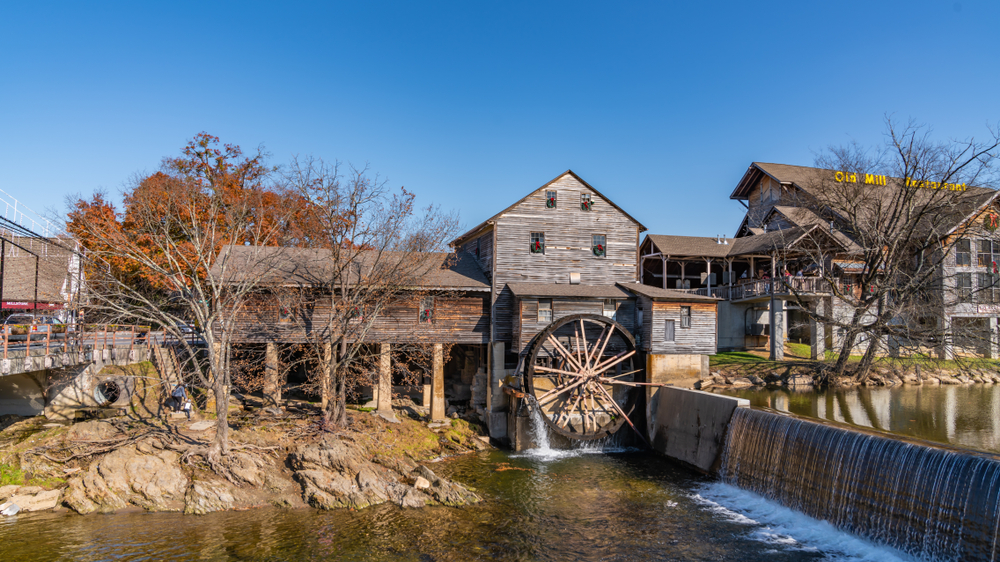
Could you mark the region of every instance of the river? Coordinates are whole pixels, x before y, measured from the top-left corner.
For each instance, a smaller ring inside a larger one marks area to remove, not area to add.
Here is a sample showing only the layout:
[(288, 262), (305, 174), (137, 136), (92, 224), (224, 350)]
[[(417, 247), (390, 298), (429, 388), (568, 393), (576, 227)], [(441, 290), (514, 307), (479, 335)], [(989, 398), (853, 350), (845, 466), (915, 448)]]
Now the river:
[(823, 419), (986, 452), (1000, 453), (1000, 385), (923, 386), (905, 385), (893, 387), (863, 387), (801, 391), (778, 387), (763, 389), (721, 389), (716, 392), (748, 399), (753, 407), (769, 408), (808, 417)]
[(582, 560), (621, 561), (670, 560), (796, 561), (817, 560), (881, 560), (907, 559), (891, 549), (878, 547), (750, 493), (676, 466), (656, 455), (642, 452), (611, 453), (534, 451), (523, 454), (494, 451), (456, 457), (433, 465), (435, 471), (472, 486), (487, 500), (473, 507), (409, 509), (385, 505), (358, 511), (286, 510), (271, 508), (193, 516), (170, 513), (128, 513), (82, 516), (69, 513), (33, 514), (0, 520), (0, 561), (99, 560), (223, 560), (458, 561), (475, 560), (530, 561)]

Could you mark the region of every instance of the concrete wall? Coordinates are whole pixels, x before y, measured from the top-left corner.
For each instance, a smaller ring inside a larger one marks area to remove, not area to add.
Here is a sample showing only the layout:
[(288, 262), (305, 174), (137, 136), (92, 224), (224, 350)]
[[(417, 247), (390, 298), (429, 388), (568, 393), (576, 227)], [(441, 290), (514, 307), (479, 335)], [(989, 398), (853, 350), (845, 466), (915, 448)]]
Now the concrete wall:
[(21, 416), (34, 416), (42, 414), (45, 404), (43, 390), (45, 379), (44, 372), (34, 372), (0, 377), (0, 414), (15, 414)]
[(736, 408), (748, 408), (750, 401), (706, 392), (672, 387), (662, 387), (655, 391), (647, 403), (647, 413), (649, 440), (654, 450), (674, 459), (695, 467), (706, 472), (713, 472), (718, 469), (721, 453), (729, 423)]
[(709, 356), (697, 354), (646, 354), (646, 370), (648, 382), (667, 383), (679, 386), (691, 386), (697, 381), (708, 376), (709, 370)]

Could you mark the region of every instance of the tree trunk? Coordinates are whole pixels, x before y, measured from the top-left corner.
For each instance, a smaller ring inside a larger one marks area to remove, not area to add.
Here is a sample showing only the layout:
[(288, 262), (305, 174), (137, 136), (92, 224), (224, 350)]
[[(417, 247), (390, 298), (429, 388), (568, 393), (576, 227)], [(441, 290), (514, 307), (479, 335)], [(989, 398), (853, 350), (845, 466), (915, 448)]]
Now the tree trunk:
[(864, 382), (868, 378), (874, 358), (876, 352), (878, 347), (878, 332), (870, 334), (869, 344), (855, 374), (855, 379), (859, 382)]

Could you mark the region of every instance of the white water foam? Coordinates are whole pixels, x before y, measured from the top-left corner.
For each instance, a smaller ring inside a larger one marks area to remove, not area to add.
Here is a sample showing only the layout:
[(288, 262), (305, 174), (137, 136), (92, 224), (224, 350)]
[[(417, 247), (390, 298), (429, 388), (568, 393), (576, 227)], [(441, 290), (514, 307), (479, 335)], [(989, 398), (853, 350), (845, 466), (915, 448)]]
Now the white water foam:
[(615, 444), (613, 435), (594, 441), (578, 441), (572, 449), (552, 449), (549, 438), (549, 429), (542, 418), (538, 408), (533, 405), (530, 406), (531, 436), (536, 447), (521, 452), (511, 456), (515, 458), (525, 457), (543, 461), (550, 461), (579, 456), (585, 454), (599, 454), (630, 451), (631, 449), (623, 448)]
[(827, 522), (818, 520), (782, 506), (753, 493), (725, 483), (715, 482), (704, 486), (692, 496), (693, 500), (722, 519), (750, 527), (749, 535), (752, 539), (787, 550), (822, 552), (827, 560), (884, 562), (913, 561), (917, 559), (889, 547), (878, 545), (837, 529)]

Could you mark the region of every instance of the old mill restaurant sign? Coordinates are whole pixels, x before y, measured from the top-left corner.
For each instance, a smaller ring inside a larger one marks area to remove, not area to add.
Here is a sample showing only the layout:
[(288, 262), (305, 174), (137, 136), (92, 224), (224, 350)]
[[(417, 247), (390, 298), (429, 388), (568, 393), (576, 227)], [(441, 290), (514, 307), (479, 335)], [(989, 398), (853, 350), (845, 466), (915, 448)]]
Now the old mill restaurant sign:
[[(865, 185), (887, 185), (887, 176), (874, 174), (859, 174), (840, 171), (834, 172), (834, 180), (839, 183), (859, 183), (858, 178), (861, 176)], [(967, 191), (967, 184), (959, 184), (918, 180), (907, 177), (905, 183), (906, 187), (913, 187), (929, 189), (940, 189), (954, 191)]]

